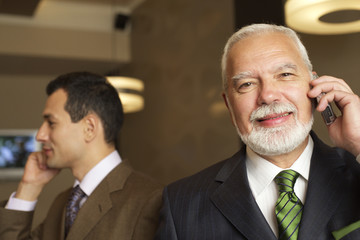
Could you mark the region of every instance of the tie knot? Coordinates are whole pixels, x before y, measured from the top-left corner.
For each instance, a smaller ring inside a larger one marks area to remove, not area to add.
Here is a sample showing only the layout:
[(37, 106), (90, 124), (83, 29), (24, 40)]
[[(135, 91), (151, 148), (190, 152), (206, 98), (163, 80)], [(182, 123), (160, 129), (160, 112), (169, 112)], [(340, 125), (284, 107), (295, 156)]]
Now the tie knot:
[(282, 192), (293, 192), (293, 189), (295, 182), (299, 175), (300, 174), (295, 171), (291, 170), (283, 170), (285, 171), (281, 171), (275, 178), (275, 181), (279, 187), (279, 191)]
[(81, 200), (82, 198), (86, 196), (86, 195), (82, 190), (78, 184), (77, 186), (72, 189), (72, 192), (69, 200), (73, 202), (77, 202)]

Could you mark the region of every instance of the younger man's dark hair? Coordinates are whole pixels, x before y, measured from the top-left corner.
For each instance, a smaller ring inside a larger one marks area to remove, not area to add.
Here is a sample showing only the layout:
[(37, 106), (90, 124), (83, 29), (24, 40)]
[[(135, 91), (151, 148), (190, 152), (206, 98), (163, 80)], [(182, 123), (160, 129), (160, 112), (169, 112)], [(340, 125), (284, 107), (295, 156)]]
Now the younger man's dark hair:
[(104, 129), (105, 141), (108, 143), (112, 143), (117, 144), (117, 137), (123, 121), (124, 115), (122, 105), (117, 92), (115, 88), (107, 81), (105, 77), (89, 72), (74, 72), (61, 75), (49, 83), (46, 89), (47, 96), (49, 96), (59, 89), (63, 89), (67, 94), (67, 100), (65, 105), (65, 109), (70, 115), (72, 122), (76, 123), (90, 113), (95, 113), (101, 119)]

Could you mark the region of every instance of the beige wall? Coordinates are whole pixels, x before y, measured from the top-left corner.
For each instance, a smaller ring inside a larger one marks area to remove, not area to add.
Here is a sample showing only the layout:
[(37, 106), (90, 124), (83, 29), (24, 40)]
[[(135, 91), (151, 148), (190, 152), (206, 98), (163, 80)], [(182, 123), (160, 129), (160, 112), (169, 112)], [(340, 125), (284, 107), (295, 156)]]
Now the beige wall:
[(221, 77), (219, 65), (224, 43), (233, 30), (232, 0), (220, 1), (206, 1), (177, 0), (169, 1), (154, 0), (147, 1), (133, 13), (132, 48), (132, 64), (126, 70), (128, 74), (136, 76), (145, 81), (145, 110), (136, 114), (126, 116), (124, 130), (122, 136), (122, 149), (125, 157), (128, 157), (136, 168), (156, 178), (165, 184), (184, 176), (188, 175), (227, 157), (237, 149), (239, 142), (234, 131), (221, 96)]
[(45, 87), (50, 78), (46, 76), (12, 75), (1, 75), (0, 71), (0, 108), (2, 111), (0, 121), (0, 128), (37, 128), (42, 119), (41, 116), (42, 109), (46, 98)]
[[(124, 74), (142, 78), (145, 83), (145, 109), (141, 112), (126, 115), (124, 127), (121, 136), (121, 153), (124, 158), (128, 158), (135, 168), (152, 176), (159, 181), (165, 184), (198, 171), (233, 154), (238, 148), (240, 144), (231, 123), (230, 119), (222, 102), (221, 93), (220, 58), (224, 44), (233, 31), (233, 17), (232, 0), (170, 0), (148, 0), (132, 14), (132, 34), (131, 39), (132, 63), (122, 69)], [(46, 98), (44, 90), (47, 83), (55, 75), (4, 75), (0, 65), (0, 107), (2, 111), (0, 121), (0, 128), (37, 128), (41, 122), (41, 113)], [(360, 69), (358, 65), (360, 53), (358, 45), (360, 33), (344, 36), (319, 36), (301, 35), (309, 50), (315, 69), (320, 74), (331, 74), (348, 79), (355, 92), (360, 93), (359, 83)], [(70, 173), (65, 171), (49, 185), (40, 200), (41, 207), (36, 217), (36, 224), (45, 215), (51, 201), (57, 193), (72, 184), (73, 180)], [(18, 183), (14, 182), (0, 182), (0, 199), (6, 199)], [(325, 141), (329, 142), (325, 127), (316, 113), (315, 129)]]

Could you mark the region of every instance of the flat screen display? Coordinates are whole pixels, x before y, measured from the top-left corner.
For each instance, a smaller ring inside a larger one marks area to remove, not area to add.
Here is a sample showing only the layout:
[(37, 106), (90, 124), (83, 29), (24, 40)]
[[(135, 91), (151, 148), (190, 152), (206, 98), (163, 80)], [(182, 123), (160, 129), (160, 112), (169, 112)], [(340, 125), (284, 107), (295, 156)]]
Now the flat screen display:
[(23, 171), (27, 158), (31, 152), (38, 151), (40, 150), (40, 145), (35, 139), (37, 130), (31, 129), (11, 129), (1, 130), (0, 128), (0, 179), (7, 179), (18, 178), (22, 176)]

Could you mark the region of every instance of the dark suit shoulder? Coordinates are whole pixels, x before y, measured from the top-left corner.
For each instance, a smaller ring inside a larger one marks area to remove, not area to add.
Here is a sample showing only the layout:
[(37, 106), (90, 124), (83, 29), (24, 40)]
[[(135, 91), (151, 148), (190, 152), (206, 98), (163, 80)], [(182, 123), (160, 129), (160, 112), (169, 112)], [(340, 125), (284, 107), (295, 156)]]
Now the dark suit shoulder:
[(359, 178), (360, 176), (360, 164), (356, 161), (356, 157), (354, 156), (349, 152), (343, 149), (339, 148), (334, 148), (338, 155), (343, 159), (346, 165), (347, 166), (353, 171), (354, 171), (357, 173), (359, 173)]
[(167, 186), (168, 193), (181, 191), (189, 193), (194, 192), (200, 193), (204, 191), (209, 191), (210, 189), (214, 189), (220, 184), (226, 180), (241, 162), (245, 160), (245, 147), (231, 157), (208, 167), (195, 174), (181, 179), (174, 182)]
[(343, 174), (341, 175), (345, 178), (347, 186), (348, 184), (352, 189), (348, 192), (353, 196), (349, 197), (354, 201), (354, 204), (356, 204), (360, 197), (360, 164), (356, 161), (356, 157), (351, 154), (343, 149), (337, 148), (335, 148), (335, 150), (343, 161), (344, 163)]

